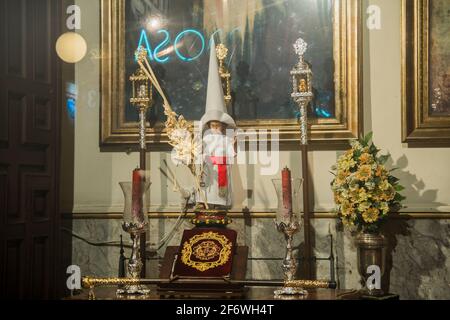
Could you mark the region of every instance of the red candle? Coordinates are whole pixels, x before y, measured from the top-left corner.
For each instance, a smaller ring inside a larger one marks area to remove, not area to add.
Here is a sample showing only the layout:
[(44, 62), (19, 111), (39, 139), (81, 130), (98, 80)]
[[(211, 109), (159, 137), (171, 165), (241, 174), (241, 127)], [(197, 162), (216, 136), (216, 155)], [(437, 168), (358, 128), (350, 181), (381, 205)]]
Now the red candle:
[(133, 170), (132, 181), (132, 220), (143, 221), (144, 219), (143, 205), (143, 201), (142, 197), (143, 195), (144, 181), (145, 176), (143, 170), (137, 168)]
[(283, 206), (283, 210), (282, 214), (284, 218), (289, 218), (292, 214), (292, 193), (291, 178), (291, 174), (290, 170), (286, 167), (282, 170), (282, 190)]

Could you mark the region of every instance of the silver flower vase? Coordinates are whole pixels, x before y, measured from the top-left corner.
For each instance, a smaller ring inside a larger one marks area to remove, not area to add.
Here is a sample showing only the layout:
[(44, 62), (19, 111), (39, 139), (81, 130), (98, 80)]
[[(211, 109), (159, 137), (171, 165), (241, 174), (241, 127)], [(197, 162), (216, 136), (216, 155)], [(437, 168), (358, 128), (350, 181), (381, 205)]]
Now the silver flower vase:
[(370, 233), (362, 232), (356, 236), (355, 241), (357, 249), (358, 263), (358, 271), (361, 277), (363, 287), (360, 291), (363, 295), (380, 296), (384, 294), (381, 288), (381, 281), (385, 270), (386, 250), (387, 242), (384, 236), (378, 233)]

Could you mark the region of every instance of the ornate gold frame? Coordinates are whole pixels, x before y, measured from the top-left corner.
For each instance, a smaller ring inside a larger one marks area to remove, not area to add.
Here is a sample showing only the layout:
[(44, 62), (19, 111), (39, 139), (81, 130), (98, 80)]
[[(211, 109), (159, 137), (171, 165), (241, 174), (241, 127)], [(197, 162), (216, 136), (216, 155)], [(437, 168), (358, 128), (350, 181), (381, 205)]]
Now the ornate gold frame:
[(402, 0), (402, 140), (412, 146), (429, 147), (450, 146), (450, 117), (431, 117), (429, 113), (430, 108), (429, 97), (429, 8), (429, 0)]
[[(334, 0), (334, 40), (335, 74), (336, 118), (330, 119), (320, 119), (311, 124), (311, 138), (314, 144), (330, 147), (347, 144), (348, 140), (357, 138), (362, 131), (362, 105), (361, 64), (362, 60), (361, 37), (361, 8), (360, 1), (348, 0)], [(138, 140), (138, 127), (137, 123), (124, 122), (124, 99), (125, 67), (124, 63), (125, 41), (124, 14), (125, 0), (101, 0), (101, 48), (102, 52), (101, 73), (101, 108), (100, 141), (101, 146), (121, 144), (136, 144)], [(298, 124), (296, 119), (290, 120), (269, 120), (237, 121), (239, 128), (246, 129), (280, 129), (280, 142), (286, 141), (297, 142), (300, 137)], [(147, 129), (147, 142), (157, 144), (167, 144), (167, 138), (161, 125)]]

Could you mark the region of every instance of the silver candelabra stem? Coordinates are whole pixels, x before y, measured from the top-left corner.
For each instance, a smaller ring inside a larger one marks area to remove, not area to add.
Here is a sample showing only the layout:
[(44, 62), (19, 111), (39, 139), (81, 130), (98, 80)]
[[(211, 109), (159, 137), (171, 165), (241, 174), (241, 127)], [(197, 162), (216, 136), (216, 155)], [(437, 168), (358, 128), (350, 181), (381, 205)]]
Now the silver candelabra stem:
[[(141, 271), (143, 265), (142, 260), (140, 254), (140, 234), (145, 233), (145, 229), (149, 223), (145, 222), (124, 222), (122, 225), (123, 230), (129, 233), (131, 237), (132, 241), (132, 249), (131, 256), (128, 262), (128, 277), (132, 279), (139, 279)], [(124, 287), (117, 290), (117, 295), (138, 295), (149, 294), (150, 290), (144, 285), (136, 284), (131, 285), (125, 285)]]
[(146, 149), (146, 114), (147, 108), (140, 108), (139, 113), (139, 141), (141, 151)]
[(297, 102), (299, 106), (300, 116), (300, 142), (303, 146), (308, 144), (308, 129), (307, 110), (307, 106), (309, 103), (310, 99), (307, 99), (298, 101)]

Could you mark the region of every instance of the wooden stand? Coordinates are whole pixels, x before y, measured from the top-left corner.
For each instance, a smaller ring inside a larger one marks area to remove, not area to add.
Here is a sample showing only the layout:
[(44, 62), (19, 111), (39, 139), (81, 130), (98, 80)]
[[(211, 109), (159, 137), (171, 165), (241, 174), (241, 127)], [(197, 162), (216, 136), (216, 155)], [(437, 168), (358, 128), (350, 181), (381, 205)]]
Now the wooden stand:
[(169, 246), (166, 250), (159, 277), (161, 279), (172, 279), (166, 283), (162, 283), (158, 285), (158, 294), (165, 296), (171, 296), (219, 298), (240, 298), (244, 296), (246, 292), (245, 286), (240, 284), (231, 284), (227, 280), (245, 280), (248, 252), (248, 247), (244, 246), (238, 246), (235, 251), (233, 259), (231, 276), (228, 278), (189, 277), (172, 277), (172, 273), (179, 249), (179, 246)]
[(307, 144), (301, 145), (302, 161), (303, 190), (303, 209), (304, 231), (304, 276), (307, 280), (312, 278), (312, 272), (311, 268), (312, 264), (311, 243), (310, 236), (311, 232), (310, 221), (310, 209), (309, 186), (310, 178), (308, 160), (308, 146)]
[[(140, 235), (140, 254), (142, 262), (141, 277), (141, 278), (145, 278), (146, 276), (146, 247), (147, 235), (149, 228), (147, 228), (145, 232)], [(140, 154), (140, 169), (145, 171), (146, 173), (146, 149), (141, 148), (139, 152)], [(146, 212), (144, 212), (144, 216), (145, 215), (149, 214)], [(144, 178), (144, 183), (146, 180), (146, 175)]]

